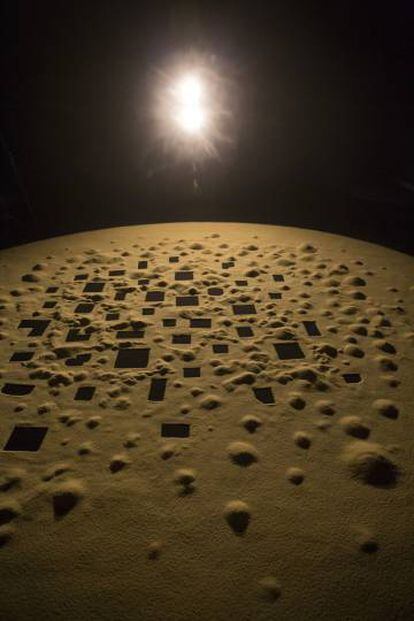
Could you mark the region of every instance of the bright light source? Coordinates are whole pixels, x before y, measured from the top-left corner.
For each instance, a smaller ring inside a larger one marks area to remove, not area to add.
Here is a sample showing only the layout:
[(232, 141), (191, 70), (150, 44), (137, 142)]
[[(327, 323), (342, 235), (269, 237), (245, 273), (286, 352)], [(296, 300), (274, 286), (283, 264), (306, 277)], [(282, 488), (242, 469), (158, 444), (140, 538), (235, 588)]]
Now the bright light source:
[(194, 75), (187, 75), (180, 80), (173, 92), (176, 102), (173, 113), (173, 117), (179, 125), (181, 129), (190, 134), (196, 134), (205, 126), (206, 116), (202, 101), (202, 97), (203, 91), (201, 83), (198, 77)]

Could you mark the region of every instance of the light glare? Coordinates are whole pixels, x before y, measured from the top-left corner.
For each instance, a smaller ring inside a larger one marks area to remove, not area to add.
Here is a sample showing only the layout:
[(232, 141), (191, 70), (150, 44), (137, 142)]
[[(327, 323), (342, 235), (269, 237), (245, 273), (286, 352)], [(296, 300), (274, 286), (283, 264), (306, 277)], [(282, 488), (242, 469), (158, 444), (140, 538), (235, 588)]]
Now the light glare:
[(197, 134), (205, 125), (206, 116), (204, 108), (202, 104), (202, 86), (198, 77), (193, 75), (187, 75), (180, 80), (174, 92), (177, 102), (177, 109), (174, 115), (175, 120), (179, 125), (181, 129), (190, 134)]

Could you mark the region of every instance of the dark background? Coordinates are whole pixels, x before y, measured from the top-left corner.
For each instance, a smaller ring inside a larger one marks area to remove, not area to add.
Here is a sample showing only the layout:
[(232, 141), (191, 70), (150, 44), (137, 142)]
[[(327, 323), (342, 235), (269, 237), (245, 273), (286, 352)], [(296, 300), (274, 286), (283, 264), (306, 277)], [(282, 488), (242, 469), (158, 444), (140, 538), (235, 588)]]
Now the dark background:
[[(411, 253), (414, 247), (414, 98), (412, 93), (414, 50), (414, 1), (383, 2), (294, 2), (168, 2), (60, 0), (3, 1), (0, 18), (2, 26), (0, 184), (1, 242), (3, 246), (60, 234), (117, 225), (184, 220), (250, 221), (314, 228), (365, 239)], [(234, 87), (237, 142), (221, 161), (205, 162), (200, 175), (201, 192), (193, 192), (191, 166), (157, 152), (147, 114), (150, 99), (148, 77), (172, 54), (191, 48), (217, 56)]]

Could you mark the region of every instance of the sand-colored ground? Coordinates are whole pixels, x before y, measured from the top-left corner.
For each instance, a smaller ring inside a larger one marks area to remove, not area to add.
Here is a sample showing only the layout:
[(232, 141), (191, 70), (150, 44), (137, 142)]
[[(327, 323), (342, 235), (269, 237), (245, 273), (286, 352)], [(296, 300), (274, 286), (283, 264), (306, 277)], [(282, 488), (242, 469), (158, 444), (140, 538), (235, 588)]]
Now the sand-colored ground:
[(29, 244), (0, 253), (1, 416), (0, 421), (0, 619), (7, 620), (261, 621), (270, 619), (371, 621), (414, 618), (414, 508), (413, 477), (414, 443), (414, 260), (402, 254), (359, 241), (308, 230), (237, 223), (172, 223), (95, 231)]

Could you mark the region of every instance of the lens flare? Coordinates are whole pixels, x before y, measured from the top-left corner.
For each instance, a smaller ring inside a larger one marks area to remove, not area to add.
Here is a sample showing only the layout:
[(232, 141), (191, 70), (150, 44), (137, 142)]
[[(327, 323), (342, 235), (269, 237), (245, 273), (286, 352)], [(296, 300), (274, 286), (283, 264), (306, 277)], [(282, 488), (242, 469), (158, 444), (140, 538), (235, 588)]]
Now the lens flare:
[(202, 96), (203, 90), (201, 82), (197, 76), (191, 75), (186, 75), (178, 82), (177, 86), (173, 91), (176, 100), (176, 104), (173, 117), (181, 129), (190, 134), (196, 134), (204, 127), (206, 119), (206, 115), (202, 100)]

